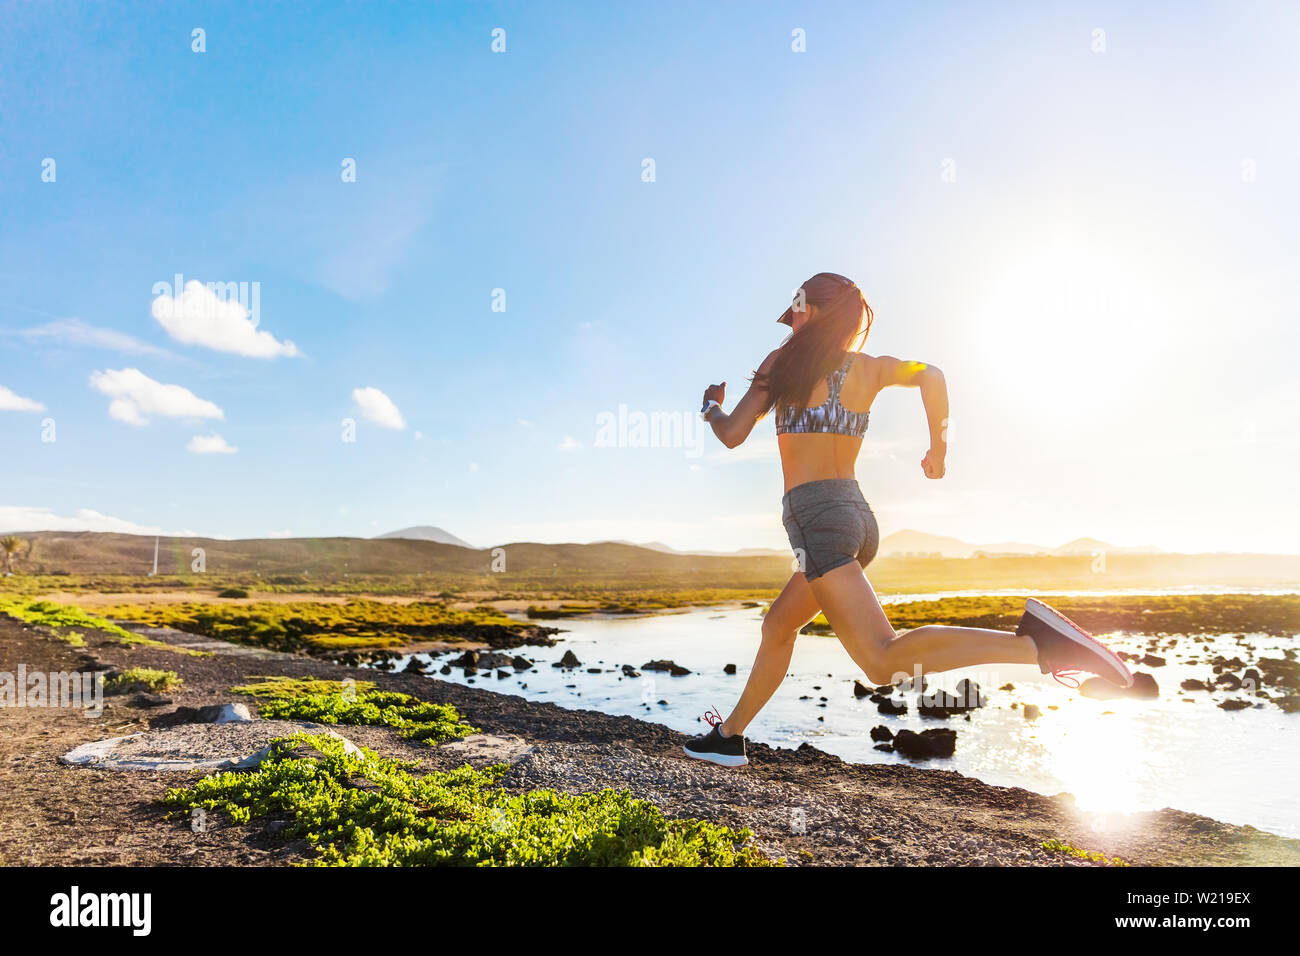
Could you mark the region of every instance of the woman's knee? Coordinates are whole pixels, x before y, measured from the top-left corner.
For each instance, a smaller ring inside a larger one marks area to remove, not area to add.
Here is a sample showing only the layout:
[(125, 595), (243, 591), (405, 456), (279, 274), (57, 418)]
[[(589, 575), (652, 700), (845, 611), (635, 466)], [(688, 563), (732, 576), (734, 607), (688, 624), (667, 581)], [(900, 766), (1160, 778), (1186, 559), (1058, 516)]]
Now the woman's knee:
[(769, 613), (763, 620), (761, 627), (761, 634), (764, 642), (773, 643), (792, 643), (796, 640), (798, 633), (798, 628), (794, 625), (780, 616)]
[(893, 683), (895, 672), (888, 662), (886, 654), (873, 654), (864, 664), (862, 668), (869, 681), (876, 686), (884, 686)]

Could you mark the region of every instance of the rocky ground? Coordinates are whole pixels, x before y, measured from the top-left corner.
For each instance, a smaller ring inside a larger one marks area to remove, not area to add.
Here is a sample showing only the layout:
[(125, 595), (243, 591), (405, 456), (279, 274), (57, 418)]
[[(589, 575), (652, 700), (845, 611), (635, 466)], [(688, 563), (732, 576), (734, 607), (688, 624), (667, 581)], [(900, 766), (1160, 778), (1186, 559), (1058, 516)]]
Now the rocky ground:
[[(791, 751), (753, 744), (748, 768), (727, 770), (689, 760), (681, 754), (682, 734), (645, 721), (559, 707), (407, 673), (366, 672), (302, 656), (236, 653), (208, 641), (213, 656), (196, 657), (152, 647), (129, 648), (87, 632), (85, 648), (72, 647), (48, 632), (0, 617), (0, 672), (74, 671), (98, 668), (149, 667), (177, 671), (185, 683), (162, 697), (130, 694), (107, 698), (103, 715), (90, 720), (72, 709), (0, 708), (0, 864), (264, 865), (294, 862), (310, 851), (265, 829), (211, 821), (206, 833), (193, 833), (186, 820), (167, 820), (157, 801), (168, 788), (185, 785), (195, 774), (183, 771), (114, 771), (62, 765), (57, 757), (85, 743), (164, 727), (176, 709), (244, 701), (256, 715), (257, 700), (232, 696), (230, 688), (256, 675), (358, 677), (429, 700), (453, 704), (487, 736), (433, 748), (404, 740), (387, 728), (342, 727), (338, 730), (354, 743), (434, 769), (505, 760), (513, 763), (503, 783), (512, 790), (551, 787), (576, 792), (609, 787), (628, 788), (676, 816), (693, 816), (751, 829), (761, 849), (794, 865), (906, 865), (1056, 864), (1077, 862), (1040, 846), (1050, 839), (1141, 865), (1300, 865), (1300, 842), (1167, 808), (1103, 828), (1074, 810), (1071, 798), (991, 786), (953, 772), (889, 765), (851, 765), (806, 745)], [(162, 638), (170, 644), (189, 640), (173, 631)]]

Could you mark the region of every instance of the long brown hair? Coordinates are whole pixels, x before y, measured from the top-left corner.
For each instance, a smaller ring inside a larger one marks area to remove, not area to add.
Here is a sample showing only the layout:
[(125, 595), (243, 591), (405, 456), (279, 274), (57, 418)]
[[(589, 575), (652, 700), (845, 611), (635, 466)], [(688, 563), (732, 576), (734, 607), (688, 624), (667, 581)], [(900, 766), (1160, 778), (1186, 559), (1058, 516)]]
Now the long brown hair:
[[(844, 363), (845, 352), (861, 350), (875, 316), (861, 291), (850, 283), (838, 294), (826, 301), (809, 303), (818, 306), (815, 315), (789, 336), (779, 349), (768, 372), (755, 372), (752, 382), (766, 390), (765, 414), (778, 406), (803, 407), (817, 382), (825, 379)], [(851, 343), (860, 338), (856, 346)]]

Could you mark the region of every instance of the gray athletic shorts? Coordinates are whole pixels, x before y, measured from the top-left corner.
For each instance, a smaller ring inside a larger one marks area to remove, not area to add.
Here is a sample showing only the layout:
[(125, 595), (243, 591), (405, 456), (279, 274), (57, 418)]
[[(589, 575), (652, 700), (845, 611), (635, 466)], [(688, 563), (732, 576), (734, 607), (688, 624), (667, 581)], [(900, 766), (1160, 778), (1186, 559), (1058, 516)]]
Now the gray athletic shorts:
[(801, 484), (790, 490), (783, 498), (783, 523), (787, 531), (791, 546), (807, 580), (811, 581), (855, 559), (863, 568), (875, 557), (879, 543), (878, 524), (855, 479), (828, 479)]

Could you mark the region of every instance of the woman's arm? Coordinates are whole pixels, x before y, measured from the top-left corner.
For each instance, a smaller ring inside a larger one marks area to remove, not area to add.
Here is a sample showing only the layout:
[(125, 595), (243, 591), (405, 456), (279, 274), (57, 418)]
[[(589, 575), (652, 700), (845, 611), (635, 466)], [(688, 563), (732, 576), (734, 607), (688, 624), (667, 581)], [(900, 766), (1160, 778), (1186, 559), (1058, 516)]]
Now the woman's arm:
[(919, 387), (928, 422), (931, 446), (921, 462), (925, 476), (934, 479), (942, 478), (945, 472), (949, 405), (946, 381), (941, 370), (934, 366), (919, 362), (901, 360), (887, 355), (876, 358), (880, 388), (892, 386)]
[(758, 419), (768, 410), (766, 390), (757, 383), (758, 378), (769, 370), (776, 353), (772, 352), (759, 367), (759, 375), (730, 415), (722, 411), (721, 406), (725, 398), (725, 381), (718, 385), (711, 385), (704, 391), (704, 402), (717, 401), (719, 406), (709, 409), (706, 419), (719, 440), (729, 448), (735, 448), (746, 440)]

